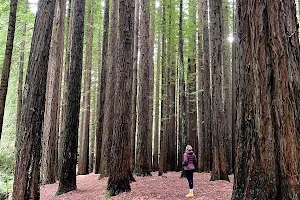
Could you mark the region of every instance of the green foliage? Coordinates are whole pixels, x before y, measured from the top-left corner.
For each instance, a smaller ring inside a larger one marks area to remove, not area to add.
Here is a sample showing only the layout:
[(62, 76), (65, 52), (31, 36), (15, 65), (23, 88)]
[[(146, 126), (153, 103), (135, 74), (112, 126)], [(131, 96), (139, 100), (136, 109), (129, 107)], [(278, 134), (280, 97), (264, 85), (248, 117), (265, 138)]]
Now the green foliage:
[(13, 183), (13, 173), (15, 161), (14, 157), (14, 153), (9, 152), (5, 152), (8, 151), (2, 148), (1, 147), (0, 162), (0, 199), (6, 196), (3, 194), (6, 194), (11, 191), (11, 190)]
[[(32, 12), (24, 12), (25, 8), (24, 1), (19, 1), (18, 6), (16, 26), (14, 45), (10, 77), (8, 85), (8, 91), (6, 100), (5, 111), (2, 136), (0, 143), (0, 199), (5, 199), (8, 192), (10, 192), (13, 184), (13, 175), (15, 163), (15, 145), (16, 123), (17, 101), (18, 73), (18, 69), (20, 61), (20, 45), (22, 40), (24, 39), (26, 43), (25, 50), (26, 54), (24, 64), (24, 74), (26, 74), (26, 69), (28, 60), (28, 56), (34, 23), (35, 17)], [(0, 69), (0, 73), (1, 73), (4, 57), (7, 33), (7, 28), (9, 13), (9, 5), (10, 1), (0, 0)], [(27, 32), (25, 36), (22, 35), (23, 31), (23, 25), (26, 20), (27, 24)]]

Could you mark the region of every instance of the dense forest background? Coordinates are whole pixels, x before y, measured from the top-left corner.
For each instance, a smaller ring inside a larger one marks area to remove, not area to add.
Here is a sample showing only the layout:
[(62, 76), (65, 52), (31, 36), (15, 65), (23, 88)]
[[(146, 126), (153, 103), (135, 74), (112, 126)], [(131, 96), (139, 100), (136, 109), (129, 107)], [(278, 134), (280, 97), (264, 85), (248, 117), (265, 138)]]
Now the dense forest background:
[[(13, 176), (15, 164), (15, 154), (16, 122), (18, 115), (18, 89), (20, 60), (22, 44), (25, 44), (24, 49), (25, 54), (24, 63), (24, 72), (23, 81), (25, 81), (25, 76), (35, 19), (35, 2), (23, 0), (19, 0), (18, 5), (16, 27), (13, 53), (11, 69), (8, 86), (8, 90), (5, 108), (5, 112), (2, 131), (0, 149), (0, 192), (6, 192), (6, 190), (11, 190), (13, 183)], [(152, 91), (154, 101), (150, 102), (153, 106), (151, 110), (153, 118), (151, 121), (152, 135), (156, 132), (157, 125), (161, 131), (161, 123), (157, 122), (162, 120), (162, 116), (157, 114), (157, 112), (161, 113), (161, 107), (157, 110), (154, 106), (158, 103), (160, 106), (166, 98), (162, 92), (157, 92), (157, 87), (161, 87), (163, 77), (160, 75), (165, 73), (162, 68), (157, 68), (157, 64), (161, 62), (159, 59), (161, 52), (161, 40), (163, 30), (167, 33), (167, 59), (176, 70), (171, 74), (169, 81), (174, 81), (176, 93), (176, 115), (179, 116), (180, 83), (178, 70), (181, 65), (179, 56), (180, 46), (178, 42), (180, 35), (178, 29), (178, 25), (180, 17), (180, 0), (172, 0), (168, 4), (166, 0), (150, 0), (149, 4), (151, 19), (155, 16), (155, 21), (150, 26), (150, 30), (154, 35), (154, 52), (153, 59), (154, 65)], [(101, 49), (101, 43), (103, 38), (104, 12), (105, 5), (104, 1), (90, 0), (86, 0), (86, 5), (93, 3), (93, 25), (89, 19), (90, 7), (86, 6), (85, 19), (85, 35), (83, 53), (83, 63), (90, 59), (91, 64), (90, 113), (90, 119), (88, 123), (90, 133), (95, 139), (96, 127), (96, 123), (97, 96), (99, 89), (99, 62), (102, 58)], [(197, 0), (183, 0), (182, 24), (183, 52), (184, 80), (187, 85), (185, 89), (187, 89), (186, 94), (195, 96), (195, 102), (199, 100), (199, 95), (193, 95), (201, 93), (199, 87), (193, 88), (189, 88), (189, 83), (194, 81), (198, 84), (199, 77), (190, 73), (189, 68), (191, 58), (195, 57), (195, 51), (198, 40), (196, 34), (197, 26)], [(10, 1), (4, 0), (0, 0), (0, 72), (2, 69), (2, 65), (4, 58), (10, 7)], [(228, 16), (228, 28), (225, 35), (228, 48), (229, 58), (228, 63), (232, 62), (231, 52), (234, 41), (234, 12), (233, 8), (234, 2), (231, 0), (224, 0), (223, 4), (227, 6)], [(84, 124), (82, 121), (84, 106), (85, 75), (83, 69), (81, 93), (80, 120), (79, 130), (82, 130)], [(92, 53), (90, 58), (86, 56), (87, 50), (86, 45), (88, 44), (87, 31), (91, 26), (93, 32), (92, 45)], [(169, 6), (165, 11), (167, 18), (167, 31), (162, 22), (163, 16), (162, 2)], [(298, 23), (300, 20), (298, 4), (296, 0)], [(167, 130), (170, 131), (179, 132), (181, 131), (179, 126), (175, 126), (178, 130)], [(199, 111), (199, 104), (195, 105), (197, 109), (196, 116)], [(152, 137), (153, 149), (156, 137)], [(95, 144), (90, 137), (90, 145)], [(26, 24), (26, 31), (24, 35), (24, 24)], [(65, 38), (65, 48), (68, 42)], [(178, 117), (174, 122), (180, 122)], [(196, 127), (199, 127), (199, 122), (196, 122)], [(198, 150), (197, 144), (195, 143), (196, 150)], [(152, 12), (157, 12), (154, 16)], [(80, 144), (81, 138), (78, 139)]]

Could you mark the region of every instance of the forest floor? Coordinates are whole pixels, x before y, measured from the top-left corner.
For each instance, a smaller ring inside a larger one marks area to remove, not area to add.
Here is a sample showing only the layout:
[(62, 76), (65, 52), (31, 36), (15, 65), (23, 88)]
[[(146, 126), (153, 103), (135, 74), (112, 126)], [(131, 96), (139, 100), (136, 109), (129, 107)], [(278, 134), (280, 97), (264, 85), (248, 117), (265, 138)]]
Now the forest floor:
[[(131, 183), (131, 192), (123, 193), (115, 197), (109, 199), (116, 200), (182, 200), (186, 199), (201, 200), (229, 200), (232, 194), (233, 180), (233, 176), (230, 176), (230, 182), (224, 181), (210, 181), (210, 173), (194, 173), (194, 198), (186, 198), (185, 196), (188, 192), (188, 183), (186, 179), (180, 177), (180, 172), (169, 172), (162, 177), (156, 172), (152, 172), (152, 177), (136, 177), (136, 182)], [(107, 178), (98, 180), (99, 174), (90, 174), (88, 175), (83, 175), (77, 176), (77, 190), (59, 196), (55, 196), (58, 187), (58, 183), (41, 186), (41, 200), (102, 200), (106, 199), (106, 190)]]

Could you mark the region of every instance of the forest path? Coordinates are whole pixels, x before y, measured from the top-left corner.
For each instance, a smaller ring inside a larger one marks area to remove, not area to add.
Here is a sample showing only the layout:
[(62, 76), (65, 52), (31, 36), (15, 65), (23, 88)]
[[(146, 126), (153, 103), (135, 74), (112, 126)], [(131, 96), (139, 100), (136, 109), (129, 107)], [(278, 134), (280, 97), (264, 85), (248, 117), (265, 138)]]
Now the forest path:
[[(110, 199), (117, 200), (182, 200), (187, 199), (200, 200), (230, 200), (232, 192), (233, 182), (233, 176), (230, 176), (231, 182), (221, 181), (210, 182), (210, 173), (194, 173), (194, 198), (186, 198), (185, 196), (188, 192), (188, 183), (186, 179), (180, 178), (180, 172), (169, 172), (163, 175), (167, 178), (159, 177), (157, 172), (153, 172), (151, 177), (137, 177), (135, 182), (131, 183), (131, 192), (121, 194)], [(98, 180), (99, 174), (90, 174), (88, 175), (83, 175), (77, 176), (77, 190), (58, 196), (54, 195), (58, 187), (58, 183), (41, 186), (41, 200), (105, 200), (107, 179)]]

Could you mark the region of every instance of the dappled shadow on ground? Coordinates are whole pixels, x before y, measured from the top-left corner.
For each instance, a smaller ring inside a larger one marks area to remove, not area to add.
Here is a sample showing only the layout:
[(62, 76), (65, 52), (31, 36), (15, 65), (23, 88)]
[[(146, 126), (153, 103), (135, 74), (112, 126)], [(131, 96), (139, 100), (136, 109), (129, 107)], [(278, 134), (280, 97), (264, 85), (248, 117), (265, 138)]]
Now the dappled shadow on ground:
[[(204, 200), (229, 200), (231, 197), (233, 182), (233, 176), (230, 176), (231, 182), (221, 181), (210, 182), (210, 173), (194, 173), (194, 190), (195, 198), (186, 198), (185, 196), (188, 192), (188, 184), (186, 179), (179, 178), (181, 173), (177, 172), (170, 172), (164, 175), (164, 177), (158, 177), (157, 172), (153, 172), (151, 177), (137, 177), (135, 183), (134, 181), (131, 185), (132, 192), (124, 193), (110, 199), (119, 200), (171, 200), (192, 199), (196, 200), (201, 198)], [(106, 192), (107, 177), (98, 181), (98, 174), (91, 174), (89, 175), (83, 175), (77, 176), (77, 190), (59, 196), (55, 196), (58, 187), (58, 183), (41, 186), (41, 200), (84, 200), (82, 199), (91, 200), (105, 200)]]

